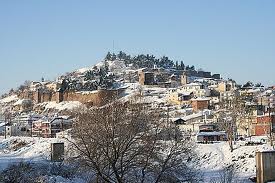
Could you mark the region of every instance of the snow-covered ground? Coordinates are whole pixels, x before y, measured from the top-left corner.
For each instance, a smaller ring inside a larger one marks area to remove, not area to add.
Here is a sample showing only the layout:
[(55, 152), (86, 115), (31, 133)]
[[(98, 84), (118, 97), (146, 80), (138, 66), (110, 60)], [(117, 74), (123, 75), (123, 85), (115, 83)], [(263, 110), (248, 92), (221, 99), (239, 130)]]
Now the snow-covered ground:
[(44, 110), (45, 111), (71, 111), (78, 108), (85, 107), (83, 104), (77, 101), (66, 101), (58, 103), (53, 101), (54, 102), (45, 102), (38, 104), (36, 104), (34, 108), (39, 108)]
[[(13, 164), (22, 162), (35, 164), (39, 166), (43, 165), (41, 164), (50, 165), (50, 159), (51, 143), (64, 142), (65, 144), (65, 148), (67, 147), (68, 143), (63, 139), (46, 138), (42, 138), (36, 137), (37, 138), (29, 137), (12, 137), (5, 139), (0, 135), (0, 171), (1, 171)], [(69, 178), (65, 178), (61, 176), (55, 175), (44, 176), (48, 183), (83, 183), (87, 182), (80, 177)]]
[(17, 101), (18, 99), (19, 98), (15, 95), (11, 95), (11, 96), (6, 97), (2, 99), (0, 99), (0, 104), (5, 104)]
[(267, 144), (260, 145), (254, 146), (245, 146), (245, 142), (237, 142), (234, 147), (234, 151), (230, 153), (230, 149), (228, 143), (229, 142), (219, 142), (221, 143), (207, 144), (198, 144), (196, 150), (198, 154), (199, 158), (200, 166), (201, 170), (203, 173), (206, 180), (204, 181), (209, 182), (214, 178), (218, 178), (222, 172), (224, 168), (228, 167), (230, 165), (234, 165), (236, 172), (236, 178), (241, 182), (252, 182), (248, 178), (256, 175), (256, 167), (255, 156), (257, 151), (268, 150), (272, 148)]
[(2, 169), (6, 168), (9, 164), (17, 162), (27, 162), (48, 161), (50, 158), (50, 147), (51, 143), (59, 142), (63, 142), (65, 140), (51, 138), (47, 139), (46, 138), (32, 137), (10, 137), (6, 139), (5, 139), (1, 135), (0, 140), (0, 169)]
[[(258, 151), (271, 149), (271, 147), (267, 144), (255, 146), (245, 146), (245, 142), (237, 142), (235, 145), (235, 149), (231, 154), (229, 147), (228, 142), (219, 142), (221, 143), (207, 144), (197, 144), (196, 151), (198, 155), (199, 159), (199, 165), (202, 172), (205, 180), (204, 182), (210, 182), (213, 178), (217, 178), (220, 176), (220, 172), (226, 167), (233, 164), (235, 165), (237, 174), (237, 178), (242, 182), (250, 182), (248, 178), (256, 175), (255, 162), (255, 153)], [(48, 138), (18, 137), (11, 137), (4, 140), (4, 137), (0, 137), (0, 170), (6, 168), (9, 164), (17, 162), (45, 162), (49, 161), (50, 157), (50, 144), (56, 142), (65, 142), (65, 140), (59, 139)]]
[(63, 102), (59, 102), (61, 103), (53, 102), (47, 102), (45, 108), (48, 109), (56, 109), (60, 111), (65, 110), (72, 110), (76, 108), (82, 107), (83, 105), (83, 104), (77, 101), (67, 101)]

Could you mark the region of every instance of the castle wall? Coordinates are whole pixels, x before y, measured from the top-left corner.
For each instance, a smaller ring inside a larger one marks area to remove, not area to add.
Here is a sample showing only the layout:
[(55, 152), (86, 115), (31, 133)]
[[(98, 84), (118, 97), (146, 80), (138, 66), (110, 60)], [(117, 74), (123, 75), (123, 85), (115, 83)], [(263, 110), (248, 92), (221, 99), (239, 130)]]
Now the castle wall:
[(48, 92), (50, 91), (45, 92), (41, 91), (29, 92), (24, 92), (20, 94), (19, 93), (19, 98), (30, 99), (34, 101), (34, 103), (41, 103), (45, 102), (56, 101), (57, 103), (65, 101), (78, 101), (88, 106), (102, 106), (108, 103), (118, 97), (124, 90), (96, 90), (98, 91), (84, 92), (74, 92), (70, 91), (62, 92)]
[(78, 101), (88, 106), (101, 106), (107, 104), (120, 94), (120, 92), (116, 90), (98, 90), (94, 92), (67, 92), (63, 93), (63, 101)]

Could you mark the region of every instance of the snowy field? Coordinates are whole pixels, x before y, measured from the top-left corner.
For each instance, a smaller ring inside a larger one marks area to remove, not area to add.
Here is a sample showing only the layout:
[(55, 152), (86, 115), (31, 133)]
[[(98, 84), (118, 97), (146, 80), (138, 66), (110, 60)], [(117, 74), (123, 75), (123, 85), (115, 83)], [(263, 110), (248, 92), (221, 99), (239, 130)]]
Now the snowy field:
[(0, 169), (4, 169), (5, 168), (10, 164), (17, 162), (34, 162), (49, 161), (50, 157), (50, 144), (56, 142), (62, 142), (62, 140), (58, 139), (35, 138), (29, 137), (12, 137), (5, 139), (3, 138), (5, 137), (0, 137)]
[(206, 144), (199, 144), (196, 151), (197, 151), (200, 161), (200, 166), (206, 180), (206, 182), (210, 182), (213, 178), (218, 178), (221, 174), (224, 168), (230, 165), (235, 165), (236, 177), (240, 182), (252, 182), (248, 178), (256, 175), (256, 167), (255, 156), (257, 151), (268, 150), (272, 148), (267, 144), (260, 145), (254, 146), (245, 146), (245, 142), (236, 142), (235, 148), (233, 152), (231, 152), (229, 147), (228, 142), (220, 142), (222, 143)]
[[(205, 180), (204, 182), (209, 182), (214, 179), (219, 177), (223, 168), (233, 164), (236, 168), (236, 178), (241, 182), (250, 182), (248, 178), (256, 175), (255, 162), (255, 153), (258, 151), (271, 149), (271, 147), (267, 144), (260, 145), (256, 146), (245, 146), (245, 142), (237, 142), (235, 145), (235, 150), (231, 153), (227, 142), (219, 142), (221, 143), (207, 144), (197, 144), (196, 151), (198, 153), (199, 161), (199, 166)], [(50, 158), (50, 144), (54, 142), (64, 142), (64, 140), (58, 139), (53, 139), (25, 137), (13, 137), (4, 139), (4, 137), (0, 137), (0, 169), (2, 170), (12, 163), (21, 162), (48, 162)]]

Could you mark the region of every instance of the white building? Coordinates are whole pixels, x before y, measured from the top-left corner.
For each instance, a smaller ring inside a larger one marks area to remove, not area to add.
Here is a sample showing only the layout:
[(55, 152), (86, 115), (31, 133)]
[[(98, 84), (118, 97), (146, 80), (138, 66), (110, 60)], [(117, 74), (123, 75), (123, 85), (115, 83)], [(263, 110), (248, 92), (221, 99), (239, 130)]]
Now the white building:
[(183, 92), (189, 92), (194, 94), (194, 97), (206, 97), (210, 96), (210, 90), (204, 85), (200, 83), (191, 83), (189, 84), (183, 85), (181, 89), (179, 89)]

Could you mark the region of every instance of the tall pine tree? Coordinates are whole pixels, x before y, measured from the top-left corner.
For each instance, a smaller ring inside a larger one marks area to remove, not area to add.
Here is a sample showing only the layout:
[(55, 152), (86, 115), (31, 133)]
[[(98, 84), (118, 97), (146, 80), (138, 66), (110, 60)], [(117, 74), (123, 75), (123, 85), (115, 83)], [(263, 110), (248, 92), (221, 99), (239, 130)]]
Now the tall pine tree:
[(105, 60), (111, 60), (112, 58), (112, 56), (110, 52), (109, 51), (105, 57)]
[(184, 61), (181, 61), (180, 68), (181, 70), (185, 70), (185, 66), (183, 62)]

